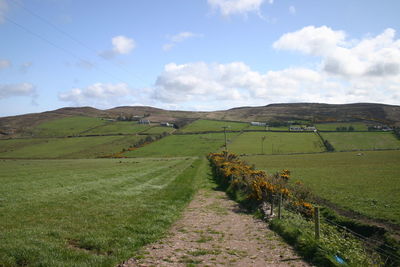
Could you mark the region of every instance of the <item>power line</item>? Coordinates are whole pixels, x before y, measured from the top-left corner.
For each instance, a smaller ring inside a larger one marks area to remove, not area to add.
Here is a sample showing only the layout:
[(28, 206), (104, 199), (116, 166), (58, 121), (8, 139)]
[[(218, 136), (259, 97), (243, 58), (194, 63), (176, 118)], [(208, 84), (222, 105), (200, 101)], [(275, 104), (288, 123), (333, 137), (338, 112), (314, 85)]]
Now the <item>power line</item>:
[[(41, 16), (29, 9), (23, 4), (16, 0), (12, 1), (15, 5), (16, 4), (23, 9), (28, 13), (40, 20), (54, 29), (60, 33), (64, 35), (81, 46), (85, 48), (93, 53), (97, 56), (99, 56), (97, 51), (87, 45), (59, 27), (54, 24), (47, 19)], [(132, 73), (128, 70), (122, 66), (111, 61), (112, 64), (122, 70), (126, 72), (127, 74), (132, 75), (138, 80), (143, 83), (143, 85), (147, 86), (147, 83), (140, 78), (140, 77), (133, 73)]]
[[(7, 16), (3, 15), (6, 20), (11, 23), (28, 33), (45, 42), (71, 56), (81, 61), (86, 61), (88, 62), (89, 61), (78, 56), (72, 52), (60, 46), (40, 35), (34, 32), (20, 24), (11, 19)], [(107, 75), (108, 75), (114, 79), (119, 80), (120, 82), (128, 84), (127, 82), (122, 80), (108, 72), (104, 70), (99, 67), (94, 65), (94, 69), (95, 68)]]

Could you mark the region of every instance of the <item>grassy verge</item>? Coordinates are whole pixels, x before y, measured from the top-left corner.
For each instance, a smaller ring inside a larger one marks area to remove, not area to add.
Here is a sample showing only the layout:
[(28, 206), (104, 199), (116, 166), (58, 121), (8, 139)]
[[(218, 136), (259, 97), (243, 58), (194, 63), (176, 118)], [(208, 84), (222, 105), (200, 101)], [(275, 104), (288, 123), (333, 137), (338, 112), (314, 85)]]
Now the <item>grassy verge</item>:
[(197, 189), (203, 176), (205, 168), (204, 160), (193, 158), (176, 158), (172, 159), (128, 159), (118, 160), (106, 159), (84, 160), (55, 160), (51, 162), (38, 160), (1, 161), (0, 187), (0, 266), (112, 266), (133, 256), (139, 248), (160, 238), (180, 213)]
[(238, 122), (231, 122), (212, 120), (207, 120), (199, 119), (201, 120), (197, 120), (181, 129), (180, 131), (185, 132), (198, 132), (219, 131), (223, 131), (222, 127), (229, 126), (228, 130), (233, 130), (238, 131), (243, 129), (249, 126), (249, 124), (248, 123)]

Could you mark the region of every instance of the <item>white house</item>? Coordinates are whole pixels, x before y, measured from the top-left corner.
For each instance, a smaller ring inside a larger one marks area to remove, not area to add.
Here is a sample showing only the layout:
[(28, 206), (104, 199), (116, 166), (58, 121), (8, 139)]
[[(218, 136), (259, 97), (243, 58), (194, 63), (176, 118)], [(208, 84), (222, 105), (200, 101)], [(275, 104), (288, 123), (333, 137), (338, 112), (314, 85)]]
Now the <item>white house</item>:
[(251, 122), (250, 125), (253, 126), (265, 126), (263, 127), (267, 126), (267, 124), (262, 122)]

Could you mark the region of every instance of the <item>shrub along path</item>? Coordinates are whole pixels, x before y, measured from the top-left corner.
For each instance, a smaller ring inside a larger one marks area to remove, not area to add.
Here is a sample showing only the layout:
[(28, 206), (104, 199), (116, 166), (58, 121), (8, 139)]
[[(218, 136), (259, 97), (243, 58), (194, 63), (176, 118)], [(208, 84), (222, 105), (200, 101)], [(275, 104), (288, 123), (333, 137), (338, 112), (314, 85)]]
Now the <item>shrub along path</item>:
[(227, 198), (224, 192), (207, 189), (202, 189), (191, 202), (181, 218), (171, 229), (166, 238), (143, 249), (139, 255), (120, 265), (121, 267), (144, 266), (191, 266), (195, 265), (206, 266), (309, 266), (278, 236), (268, 228), (265, 222), (257, 219), (241, 210), (237, 203)]

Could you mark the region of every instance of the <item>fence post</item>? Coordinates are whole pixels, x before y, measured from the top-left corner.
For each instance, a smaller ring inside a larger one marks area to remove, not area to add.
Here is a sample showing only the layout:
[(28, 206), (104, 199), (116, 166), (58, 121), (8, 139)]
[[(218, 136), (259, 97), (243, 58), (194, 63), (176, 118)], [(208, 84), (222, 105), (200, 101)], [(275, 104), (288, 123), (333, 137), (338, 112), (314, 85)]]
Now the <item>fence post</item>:
[(319, 207), (314, 207), (314, 214), (315, 230), (315, 238), (317, 241), (320, 237), (320, 222), (319, 211)]
[(281, 219), (281, 213), (282, 199), (282, 193), (280, 193), (278, 203), (278, 219)]
[(271, 208), (270, 215), (272, 216), (273, 215), (274, 203), (274, 196), (272, 193), (271, 198)]

